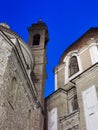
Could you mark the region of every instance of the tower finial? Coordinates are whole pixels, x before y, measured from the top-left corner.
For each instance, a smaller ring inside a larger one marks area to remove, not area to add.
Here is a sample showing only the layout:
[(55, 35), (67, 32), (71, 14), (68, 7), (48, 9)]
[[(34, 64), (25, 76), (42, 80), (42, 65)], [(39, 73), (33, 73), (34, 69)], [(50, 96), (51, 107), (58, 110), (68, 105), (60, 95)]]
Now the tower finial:
[(42, 23), (42, 19), (41, 17), (38, 21), (38, 23)]

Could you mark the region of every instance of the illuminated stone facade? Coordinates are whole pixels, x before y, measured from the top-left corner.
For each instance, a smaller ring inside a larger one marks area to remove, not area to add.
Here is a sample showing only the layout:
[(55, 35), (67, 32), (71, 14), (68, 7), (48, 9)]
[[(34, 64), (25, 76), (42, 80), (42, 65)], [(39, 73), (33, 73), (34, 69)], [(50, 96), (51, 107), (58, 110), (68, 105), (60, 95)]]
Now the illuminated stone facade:
[(55, 92), (49, 96), (44, 100), (44, 89), (46, 77), (46, 65), (47, 61), (46, 56), (46, 47), (48, 40), (48, 30), (46, 24), (39, 20), (37, 24), (33, 24), (28, 28), (29, 36), (28, 41), (28, 45), (13, 31), (12, 31), (8, 25), (4, 24), (0, 24), (0, 130), (98, 130), (98, 69), (98, 28), (92, 28), (86, 32), (83, 36), (69, 47), (63, 54), (58, 65), (54, 70), (55, 80)]
[(13, 31), (12, 31), (8, 25), (4, 24), (0, 24), (0, 130), (43, 130), (44, 122), (44, 90), (46, 75), (46, 45), (48, 41), (48, 33), (47, 26), (41, 20), (37, 22), (39, 23), (34, 24), (30, 27), (28, 28), (29, 34), (29, 45), (26, 45), (22, 39)]
[[(54, 72), (55, 76), (55, 91), (53, 94), (46, 98), (46, 115), (47, 113), (46, 119), (48, 123), (46, 126), (47, 130), (53, 130), (53, 128), (57, 128), (54, 130), (97, 130), (98, 128), (98, 77), (98, 28), (92, 28), (86, 32), (81, 38), (74, 43), (66, 50), (65, 51), (61, 57), (60, 61)], [(56, 118), (52, 119), (52, 126), (50, 119), (53, 118), (48, 115), (49, 112), (52, 117), (51, 112), (55, 109), (55, 115), (52, 115), (57, 118), (55, 119)], [(57, 123), (55, 123), (55, 120), (57, 120)]]

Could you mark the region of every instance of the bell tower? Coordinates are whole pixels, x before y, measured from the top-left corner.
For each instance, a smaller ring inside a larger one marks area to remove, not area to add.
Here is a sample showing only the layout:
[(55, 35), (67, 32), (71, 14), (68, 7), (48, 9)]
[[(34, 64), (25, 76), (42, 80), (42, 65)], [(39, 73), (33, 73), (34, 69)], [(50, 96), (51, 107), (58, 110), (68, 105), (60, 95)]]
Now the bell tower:
[[(38, 100), (40, 103), (42, 109), (44, 110), (44, 89), (46, 77), (46, 65), (47, 61), (46, 58), (46, 47), (48, 40), (48, 30), (46, 24), (42, 22), (41, 18), (36, 24), (32, 24), (32, 26), (28, 28), (29, 35), (28, 44), (32, 51), (32, 52), (34, 59), (34, 68), (32, 73), (31, 76), (36, 88), (38, 95)], [(39, 119), (37, 120), (42, 120), (43, 118), (43, 121), (39, 123), (38, 123), (40, 128), (38, 129), (42, 130), (44, 129), (40, 127), (43, 127), (44, 117), (42, 110), (39, 110), (39, 113), (36, 114), (39, 115)], [(41, 108), (36, 108), (39, 109)]]

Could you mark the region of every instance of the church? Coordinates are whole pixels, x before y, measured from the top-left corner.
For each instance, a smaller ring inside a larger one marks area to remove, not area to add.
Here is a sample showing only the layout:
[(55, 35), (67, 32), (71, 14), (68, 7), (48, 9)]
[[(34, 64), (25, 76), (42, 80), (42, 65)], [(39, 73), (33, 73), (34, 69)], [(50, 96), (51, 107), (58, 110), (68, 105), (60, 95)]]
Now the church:
[(49, 40), (48, 31), (47, 25), (41, 20), (31, 25), (28, 29), (29, 36), (27, 45), (20, 36), (10, 29), (9, 25), (2, 23), (0, 25), (0, 130), (98, 130), (98, 69), (98, 28), (91, 28), (69, 47), (64, 51), (57, 66), (56, 66), (54, 70), (55, 82), (55, 91), (50, 95), (44, 99), (44, 94), (45, 82), (47, 77), (46, 70), (47, 59), (46, 54), (46, 50), (47, 44)]

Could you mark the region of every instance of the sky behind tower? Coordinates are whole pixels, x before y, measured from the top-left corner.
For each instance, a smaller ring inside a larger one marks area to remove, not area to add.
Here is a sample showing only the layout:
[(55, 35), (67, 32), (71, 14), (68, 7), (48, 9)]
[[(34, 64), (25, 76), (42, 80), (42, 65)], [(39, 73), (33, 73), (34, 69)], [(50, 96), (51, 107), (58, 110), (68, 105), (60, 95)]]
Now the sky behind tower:
[(47, 96), (53, 92), (54, 90), (54, 76), (53, 71), (54, 67), (58, 64), (61, 56), (65, 49), (82, 35), (90, 28), (93, 27), (98, 27), (98, 0), (48, 0), (0, 0), (0, 22), (6, 22), (11, 28), (13, 30), (21, 36), (24, 40), (26, 43), (28, 40), (28, 33), (27, 29), (29, 25), (30, 27), (32, 23), (36, 23), (40, 18), (47, 24), (49, 32), (49, 37), (50, 41), (48, 42), (47, 49), (47, 60), (48, 58), (47, 71), (48, 77), (46, 83), (46, 87), (45, 96)]

